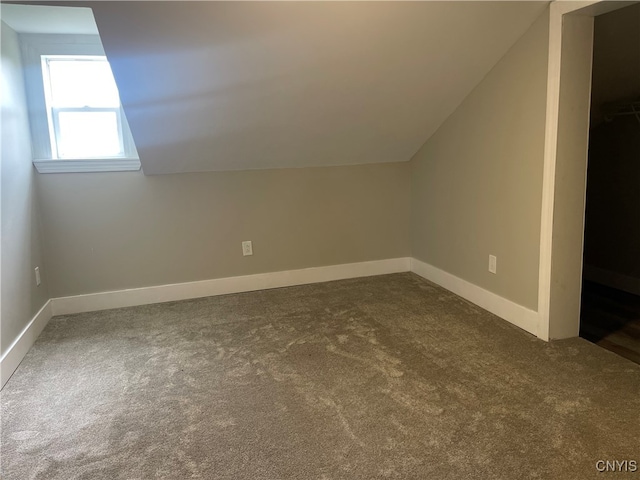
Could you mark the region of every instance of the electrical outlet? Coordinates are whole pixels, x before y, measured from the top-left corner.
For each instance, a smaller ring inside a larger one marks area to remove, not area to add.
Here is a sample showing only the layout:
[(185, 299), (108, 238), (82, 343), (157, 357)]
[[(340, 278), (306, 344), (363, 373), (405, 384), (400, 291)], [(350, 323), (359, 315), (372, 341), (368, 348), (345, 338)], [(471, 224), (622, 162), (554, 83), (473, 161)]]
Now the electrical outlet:
[(39, 286), (41, 285), (41, 279), (39, 267), (35, 267), (35, 275), (36, 285)]
[(252, 242), (250, 241), (244, 241), (243, 240), (242, 245), (243, 256), (249, 256), (253, 255), (252, 246)]
[(495, 274), (497, 273), (497, 257), (493, 255), (489, 255), (489, 272)]

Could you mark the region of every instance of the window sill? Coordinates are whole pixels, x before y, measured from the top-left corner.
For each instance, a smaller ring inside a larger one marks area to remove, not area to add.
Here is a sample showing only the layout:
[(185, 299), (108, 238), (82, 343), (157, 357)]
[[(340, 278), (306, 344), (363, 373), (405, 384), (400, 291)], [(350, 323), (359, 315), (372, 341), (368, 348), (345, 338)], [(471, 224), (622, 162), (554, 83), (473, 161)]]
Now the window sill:
[(136, 158), (108, 158), (104, 159), (83, 159), (61, 160), (34, 160), (33, 163), (39, 173), (71, 173), (96, 172), (138, 171), (141, 167), (140, 160)]

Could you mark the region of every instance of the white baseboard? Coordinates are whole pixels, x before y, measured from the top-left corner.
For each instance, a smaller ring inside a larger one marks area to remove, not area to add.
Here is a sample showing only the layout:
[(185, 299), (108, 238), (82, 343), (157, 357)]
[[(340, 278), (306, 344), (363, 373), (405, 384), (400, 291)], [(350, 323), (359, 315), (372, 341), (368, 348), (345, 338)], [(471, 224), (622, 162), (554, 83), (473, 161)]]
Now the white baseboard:
[(636, 295), (640, 295), (640, 279), (636, 278), (609, 270), (585, 264), (583, 268), (583, 275), (585, 279), (607, 286), (621, 290)]
[(52, 303), (49, 299), (32, 319), (5, 353), (0, 360), (0, 365), (1, 389), (6, 383), (15, 371), (42, 331), (52, 317)]
[(521, 328), (534, 335), (538, 336), (538, 329), (539, 317), (537, 312), (515, 303), (469, 282), (412, 257), (411, 262), (411, 271), (422, 277), (435, 283), (475, 304), (505, 320)]
[(534, 335), (538, 335), (538, 313), (437, 268), (413, 258), (400, 258), (250, 275), (105, 292), (50, 299), (35, 316), (8, 350), (2, 357), (0, 366), (2, 386), (7, 382), (52, 316), (86, 312), (220, 295), (362, 277), (411, 271), (451, 291)]
[(174, 284), (105, 292), (74, 296), (55, 298), (51, 299), (53, 315), (61, 315), (164, 302), (243, 292), (323, 282), (344, 279), (410, 271), (411, 262), (409, 257), (400, 258), (285, 271)]

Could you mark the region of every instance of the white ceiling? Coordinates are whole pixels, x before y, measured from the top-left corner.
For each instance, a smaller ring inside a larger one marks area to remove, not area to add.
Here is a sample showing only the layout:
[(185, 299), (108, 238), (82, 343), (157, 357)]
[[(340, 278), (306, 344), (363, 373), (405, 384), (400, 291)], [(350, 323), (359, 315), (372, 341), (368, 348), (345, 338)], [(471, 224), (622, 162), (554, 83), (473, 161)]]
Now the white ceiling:
[(498, 1), (436, 2), (99, 2), (81, 2), (91, 6), (114, 74), (145, 174), (158, 174), (179, 172), (300, 167), (408, 161), (412, 156), (544, 10), (549, 2)]

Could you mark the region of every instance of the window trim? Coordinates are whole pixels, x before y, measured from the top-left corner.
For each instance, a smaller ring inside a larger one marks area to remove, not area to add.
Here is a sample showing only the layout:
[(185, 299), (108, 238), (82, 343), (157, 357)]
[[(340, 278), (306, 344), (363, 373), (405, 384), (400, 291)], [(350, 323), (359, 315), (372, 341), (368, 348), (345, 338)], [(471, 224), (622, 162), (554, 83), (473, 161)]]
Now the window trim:
[(114, 171), (134, 171), (140, 169), (140, 162), (124, 111), (119, 107), (120, 128), (122, 133), (121, 140), (125, 156), (73, 159), (55, 159), (52, 154), (52, 144), (50, 135), (56, 135), (50, 130), (45, 91), (42, 64), (42, 56), (68, 55), (97, 56), (106, 56), (99, 35), (28, 34), (19, 34), (24, 69), (24, 73), (32, 141), (32, 153), (33, 163), (39, 173), (60, 173)]
[(42, 160), (33, 160), (33, 163), (39, 173), (71, 173), (94, 172), (107, 172), (136, 171), (140, 171), (140, 163), (139, 159), (127, 158), (98, 158), (94, 159), (80, 159), (56, 160), (52, 159)]

